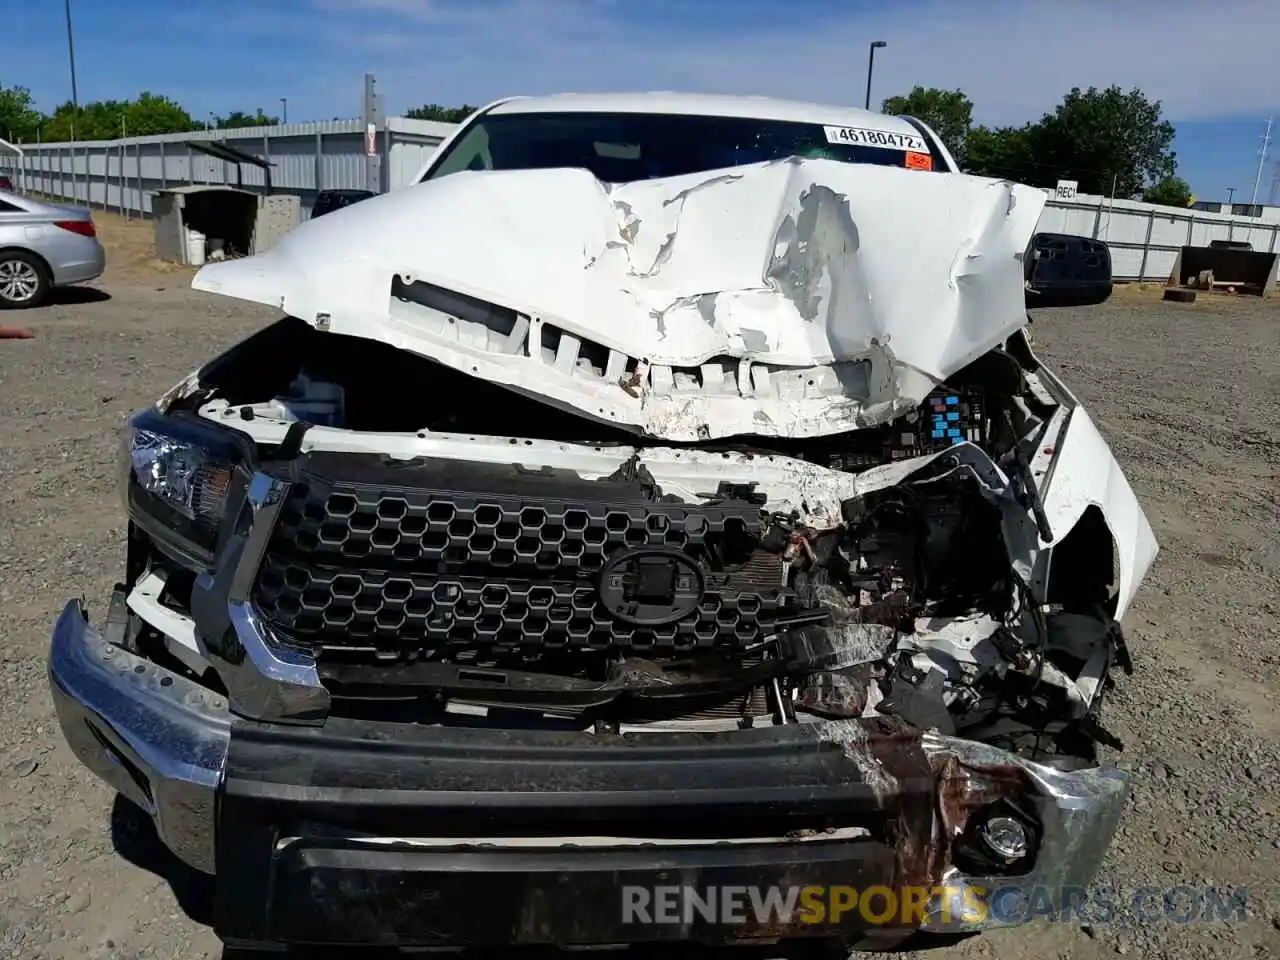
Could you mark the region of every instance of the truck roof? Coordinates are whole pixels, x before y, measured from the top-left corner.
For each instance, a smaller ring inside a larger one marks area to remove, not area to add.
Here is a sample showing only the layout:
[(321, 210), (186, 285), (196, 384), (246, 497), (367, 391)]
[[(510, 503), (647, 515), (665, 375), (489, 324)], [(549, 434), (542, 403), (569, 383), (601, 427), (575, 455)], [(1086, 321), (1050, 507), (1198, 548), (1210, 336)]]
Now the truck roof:
[(501, 101), (486, 112), (496, 115), (563, 112), (624, 113), (718, 116), (871, 128), (916, 135), (916, 130), (902, 118), (850, 106), (828, 105), (755, 96), (660, 92), (622, 93), (560, 94), (538, 97), (515, 97)]

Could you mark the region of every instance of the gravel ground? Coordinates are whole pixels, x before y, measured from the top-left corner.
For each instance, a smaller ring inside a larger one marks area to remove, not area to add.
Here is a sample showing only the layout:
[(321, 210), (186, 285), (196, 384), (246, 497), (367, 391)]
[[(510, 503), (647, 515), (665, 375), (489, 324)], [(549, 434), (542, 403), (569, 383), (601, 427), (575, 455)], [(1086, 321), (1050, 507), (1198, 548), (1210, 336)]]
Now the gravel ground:
[[(1100, 880), (1118, 888), (1122, 903), (1140, 886), (1205, 885), (1248, 892), (1249, 919), (1214, 923), (1128, 922), (1046, 923), (995, 933), (929, 954), (933, 957), (1256, 957), (1280, 955), (1280, 715), (1275, 711), (1280, 670), (1280, 542), (1277, 538), (1276, 356), (1280, 349), (1280, 308), (1240, 298), (1176, 307), (1139, 293), (1122, 293), (1102, 308), (1041, 313), (1031, 328), (1039, 349), (1090, 407), (1145, 504), (1164, 550), (1126, 622), (1137, 668), (1110, 700), (1106, 720), (1127, 746), (1116, 760), (1137, 775), (1133, 798)], [(71, 755), (61, 739), (47, 691), (45, 657), (51, 623), (68, 597), (84, 595), (98, 617), (123, 566), (123, 524), (114, 475), (118, 423), (217, 351), (273, 317), (271, 313), (190, 292), (180, 276), (108, 277), (106, 293), (78, 292), (43, 310), (14, 316), (36, 339), (0, 342), (0, 595), (7, 627), (0, 650), (0, 956), (36, 958), (221, 958), (218, 941), (201, 922), (208, 888), (186, 873), (160, 877), (152, 837)]]

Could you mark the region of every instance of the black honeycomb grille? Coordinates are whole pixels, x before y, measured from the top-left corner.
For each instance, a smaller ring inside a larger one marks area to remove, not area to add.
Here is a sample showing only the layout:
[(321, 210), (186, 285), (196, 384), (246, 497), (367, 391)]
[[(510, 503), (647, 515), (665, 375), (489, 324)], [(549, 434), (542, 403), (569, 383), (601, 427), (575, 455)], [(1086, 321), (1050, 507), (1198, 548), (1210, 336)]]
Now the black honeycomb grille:
[[(676, 652), (715, 647), (739, 648), (755, 643), (793, 603), (793, 595), (781, 587), (781, 562), (758, 553), (724, 567), (725, 557), (750, 546), (760, 524), (758, 507), (739, 501), (705, 507), (645, 501), (603, 503), (545, 497), (488, 495), (310, 482), (291, 486), (255, 583), (254, 600), (263, 618), (290, 637), (327, 651), (361, 652), (396, 660), (482, 649), (493, 653), (578, 648)], [(701, 602), (678, 621), (648, 628), (620, 622), (599, 602), (599, 571), (619, 552), (640, 545), (678, 549), (708, 572)]]

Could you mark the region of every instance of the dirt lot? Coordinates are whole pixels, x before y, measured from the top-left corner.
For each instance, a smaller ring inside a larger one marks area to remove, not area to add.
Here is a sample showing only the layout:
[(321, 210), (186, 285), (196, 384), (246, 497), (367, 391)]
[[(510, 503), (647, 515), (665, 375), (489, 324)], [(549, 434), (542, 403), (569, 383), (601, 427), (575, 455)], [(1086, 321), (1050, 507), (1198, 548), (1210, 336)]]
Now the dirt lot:
[[(1227, 298), (1185, 308), (1130, 294), (1100, 308), (1040, 314), (1032, 329), (1039, 348), (1090, 406), (1146, 505), (1164, 550), (1127, 623), (1137, 669), (1109, 702), (1106, 721), (1127, 746), (1116, 760), (1137, 775), (1130, 808), (1101, 880), (1117, 886), (1122, 904), (1142, 886), (1205, 885), (1247, 891), (1252, 917), (1245, 922), (1149, 923), (1046, 924), (1000, 932), (931, 954), (942, 957), (1255, 957), (1280, 955), (1280, 648), (1280, 551), (1275, 408), (1279, 399), (1280, 307)], [(98, 617), (123, 566), (123, 524), (114, 475), (118, 423), (214, 353), (273, 316), (188, 291), (185, 271), (151, 269), (144, 234), (133, 229), (134, 253), (115, 258), (101, 293), (67, 293), (54, 306), (13, 318), (36, 334), (33, 340), (0, 342), (0, 591), (5, 628), (0, 652), (0, 955), (21, 958), (219, 958), (221, 948), (200, 919), (207, 916), (207, 885), (158, 858), (150, 836), (69, 754), (58, 731), (46, 686), (45, 657), (51, 623), (68, 597), (84, 595)]]

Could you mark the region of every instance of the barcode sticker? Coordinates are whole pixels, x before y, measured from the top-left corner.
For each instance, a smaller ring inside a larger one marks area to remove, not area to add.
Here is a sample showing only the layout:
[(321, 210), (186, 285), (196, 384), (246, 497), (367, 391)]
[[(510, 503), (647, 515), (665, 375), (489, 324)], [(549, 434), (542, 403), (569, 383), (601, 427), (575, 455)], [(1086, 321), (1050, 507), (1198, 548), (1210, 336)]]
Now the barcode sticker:
[(912, 134), (866, 128), (835, 126), (824, 126), (825, 137), (829, 143), (856, 146), (865, 146), (883, 149), (901, 150), (927, 154), (928, 148), (922, 137)]

